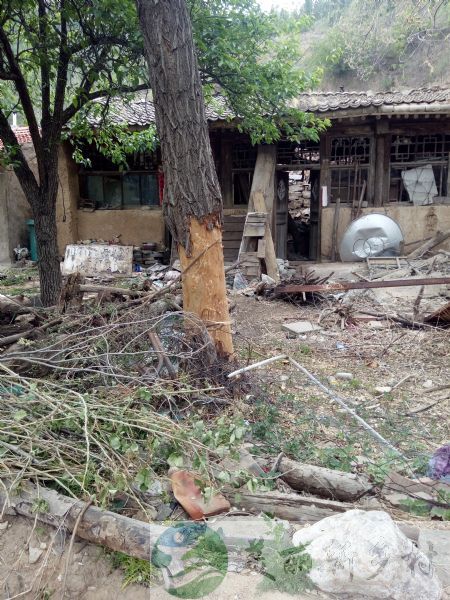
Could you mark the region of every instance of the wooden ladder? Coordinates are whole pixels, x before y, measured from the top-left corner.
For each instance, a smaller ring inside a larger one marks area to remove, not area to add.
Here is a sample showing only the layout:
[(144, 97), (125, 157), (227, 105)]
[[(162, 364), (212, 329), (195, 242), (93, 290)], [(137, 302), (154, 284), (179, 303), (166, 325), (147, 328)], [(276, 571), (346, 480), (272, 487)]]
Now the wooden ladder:
[(244, 276), (250, 280), (255, 278), (259, 279), (262, 273), (270, 274), (270, 264), (268, 264), (266, 252), (267, 250), (267, 236), (270, 235), (270, 229), (268, 223), (268, 213), (264, 212), (247, 212), (239, 255), (239, 267)]

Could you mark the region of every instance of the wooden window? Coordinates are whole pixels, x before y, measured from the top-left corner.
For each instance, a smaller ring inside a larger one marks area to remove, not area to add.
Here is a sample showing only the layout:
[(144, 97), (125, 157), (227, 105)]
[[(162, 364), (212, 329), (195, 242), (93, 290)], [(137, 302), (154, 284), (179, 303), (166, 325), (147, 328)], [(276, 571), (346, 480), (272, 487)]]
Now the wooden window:
[(299, 143), (286, 140), (280, 140), (277, 145), (277, 165), (288, 168), (291, 167), (304, 167), (308, 165), (320, 164), (320, 142), (306, 141), (306, 140)]
[(130, 172), (124, 173), (102, 172), (89, 172), (80, 175), (80, 190), (81, 196), (79, 204), (81, 208), (88, 206), (99, 210), (106, 209), (114, 210), (129, 209), (145, 206), (159, 206), (159, 194), (157, 173), (146, 173)]
[(404, 186), (401, 174), (406, 170), (431, 165), (434, 173), (438, 196), (448, 195), (450, 191), (447, 187), (450, 150), (450, 134), (430, 134), (428, 135), (397, 135), (392, 138), (390, 157), (390, 179), (389, 202), (410, 202), (409, 196)]
[(332, 137), (330, 141), (330, 167), (331, 187), (330, 202), (335, 202), (338, 197), (343, 204), (351, 204), (358, 200), (366, 182), (366, 199), (369, 183), (369, 165), (373, 155), (371, 138), (362, 136), (354, 137), (338, 136), (340, 137)]

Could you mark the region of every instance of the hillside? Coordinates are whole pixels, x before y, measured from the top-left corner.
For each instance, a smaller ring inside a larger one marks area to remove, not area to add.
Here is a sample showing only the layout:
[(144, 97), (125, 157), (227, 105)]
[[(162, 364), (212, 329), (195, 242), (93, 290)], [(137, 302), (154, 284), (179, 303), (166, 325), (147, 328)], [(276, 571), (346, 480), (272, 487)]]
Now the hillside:
[(443, 86), (450, 84), (450, 0), (313, 0), (306, 1), (304, 9), (298, 12), (297, 16), (303, 15), (310, 21), (300, 36), (300, 44), (303, 56), (302, 67), (308, 70), (322, 67), (323, 73), (321, 88), (326, 91), (343, 87), (347, 90), (381, 90), (411, 88), (436, 85)]

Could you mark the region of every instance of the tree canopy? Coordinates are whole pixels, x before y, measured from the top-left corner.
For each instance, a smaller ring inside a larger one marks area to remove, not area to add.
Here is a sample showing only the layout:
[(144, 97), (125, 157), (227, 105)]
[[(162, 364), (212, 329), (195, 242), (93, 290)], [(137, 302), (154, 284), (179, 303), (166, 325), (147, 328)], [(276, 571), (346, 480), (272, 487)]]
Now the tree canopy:
[[(133, 0), (5, 0), (0, 10), (0, 135), (9, 146), (15, 142), (5, 124), (12, 112), (18, 110), (29, 125), (34, 145), (40, 147), (39, 128), (44, 138), (44, 125), (53, 125), (53, 136), (82, 110), (83, 117), (77, 121), (81, 133), (85, 115), (83, 109), (92, 100), (147, 87), (148, 81), (143, 58), (142, 41)], [(295, 137), (317, 137), (317, 130), (323, 126), (321, 122), (292, 108), (292, 102), (300, 92), (317, 84), (317, 73), (306, 74), (299, 67), (297, 35), (302, 23), (302, 19), (288, 20), (263, 13), (255, 0), (213, 0), (189, 0), (189, 5), (201, 74), (207, 98), (220, 91), (232, 111), (240, 117), (241, 127), (250, 133), (254, 142), (276, 140), (282, 133)], [(125, 146), (133, 143), (116, 129), (112, 138)]]

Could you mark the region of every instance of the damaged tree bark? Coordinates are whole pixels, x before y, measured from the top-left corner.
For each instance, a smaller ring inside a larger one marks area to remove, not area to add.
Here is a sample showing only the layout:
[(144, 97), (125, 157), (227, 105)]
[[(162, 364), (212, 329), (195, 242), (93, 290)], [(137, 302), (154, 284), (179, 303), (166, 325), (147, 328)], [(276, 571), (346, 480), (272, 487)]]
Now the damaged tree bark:
[(221, 355), (231, 356), (233, 349), (226, 292), (222, 243), (222, 206), (221, 195), (210, 145), (202, 89), (194, 47), (190, 19), (184, 0), (136, 0), (147, 59), (155, 109), (155, 117), (160, 141), (165, 180), (163, 208), (166, 220), (177, 245), (183, 272), (184, 310), (197, 314), (206, 323)]

